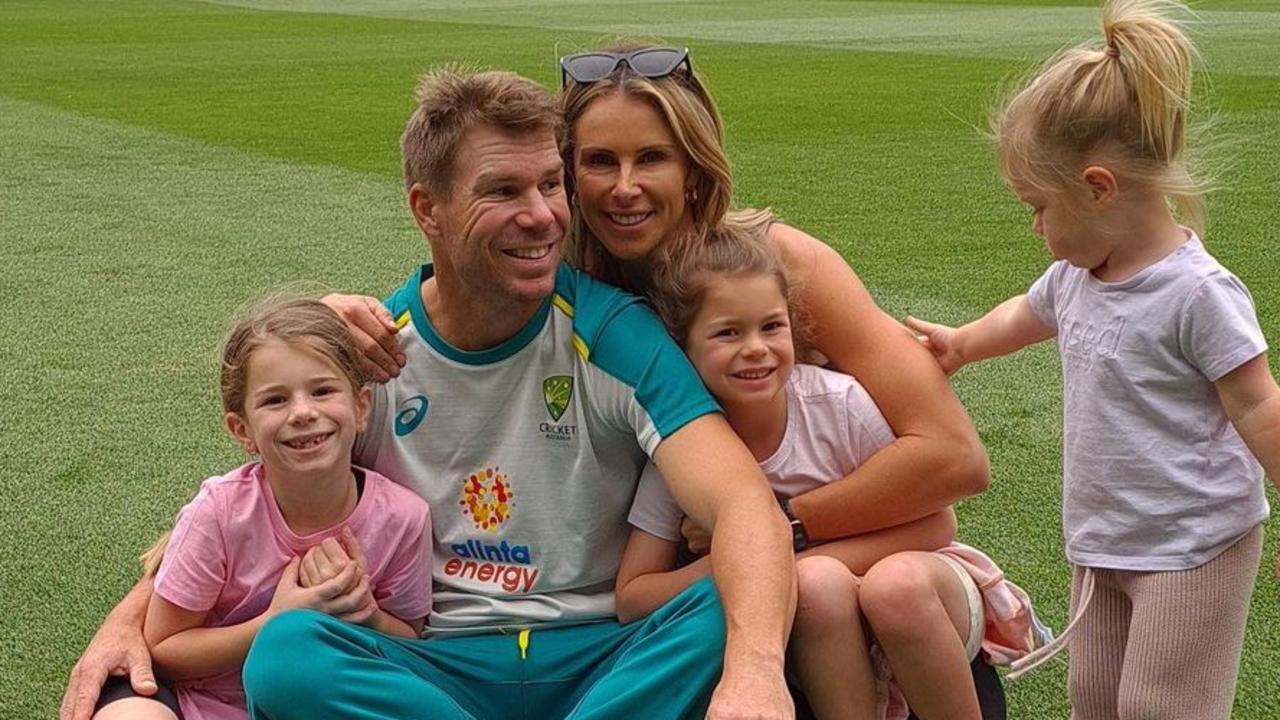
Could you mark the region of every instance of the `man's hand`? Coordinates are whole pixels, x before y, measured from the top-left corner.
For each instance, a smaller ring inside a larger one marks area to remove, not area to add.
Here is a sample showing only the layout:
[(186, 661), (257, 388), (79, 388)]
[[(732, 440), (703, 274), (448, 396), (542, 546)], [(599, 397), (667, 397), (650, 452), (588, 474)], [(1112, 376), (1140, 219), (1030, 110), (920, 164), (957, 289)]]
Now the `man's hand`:
[(690, 518), (686, 516), (681, 521), (681, 534), (685, 539), (690, 552), (699, 555), (709, 553), (712, 535)]
[(366, 372), (377, 382), (386, 382), (392, 377), (396, 377), (406, 362), (406, 358), (396, 339), (397, 328), (394, 320), (387, 309), (375, 298), (357, 295), (329, 294), (322, 298), (322, 302), (337, 313), (346, 324), (356, 347), (360, 350)]
[(108, 618), (96, 633), (71, 671), (67, 688), (61, 702), (59, 714), (60, 720), (88, 720), (93, 712), (103, 684), (109, 675), (127, 675), (135, 692), (146, 697), (152, 695), (158, 690), (151, 666), (151, 658), (139, 625)]
[(749, 672), (726, 673), (714, 691), (706, 718), (710, 720), (795, 720), (794, 705), (779, 667), (771, 671), (762, 669)]

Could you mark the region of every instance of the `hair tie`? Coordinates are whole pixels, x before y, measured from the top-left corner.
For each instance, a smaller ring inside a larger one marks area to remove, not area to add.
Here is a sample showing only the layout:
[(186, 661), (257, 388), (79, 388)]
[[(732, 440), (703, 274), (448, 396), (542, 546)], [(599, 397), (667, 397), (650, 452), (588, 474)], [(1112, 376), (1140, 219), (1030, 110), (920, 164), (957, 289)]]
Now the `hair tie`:
[(1107, 44), (1103, 50), (1105, 55), (1112, 58), (1118, 58), (1120, 54), (1119, 50), (1116, 46), (1111, 44)]

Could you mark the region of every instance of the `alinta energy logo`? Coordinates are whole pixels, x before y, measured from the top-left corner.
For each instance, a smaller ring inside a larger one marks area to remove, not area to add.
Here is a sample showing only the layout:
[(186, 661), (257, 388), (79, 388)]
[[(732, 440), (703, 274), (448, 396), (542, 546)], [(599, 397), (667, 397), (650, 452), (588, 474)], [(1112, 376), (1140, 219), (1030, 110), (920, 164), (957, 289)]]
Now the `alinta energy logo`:
[(408, 435), (419, 426), (426, 416), (429, 402), (425, 395), (417, 395), (409, 398), (400, 404), (394, 419), (394, 432), (397, 437), (402, 437)]
[(514, 495), (510, 478), (497, 467), (486, 467), (469, 475), (464, 482), (459, 502), (463, 513), (469, 515), (476, 528), (488, 532), (495, 532), (509, 519), (514, 502)]

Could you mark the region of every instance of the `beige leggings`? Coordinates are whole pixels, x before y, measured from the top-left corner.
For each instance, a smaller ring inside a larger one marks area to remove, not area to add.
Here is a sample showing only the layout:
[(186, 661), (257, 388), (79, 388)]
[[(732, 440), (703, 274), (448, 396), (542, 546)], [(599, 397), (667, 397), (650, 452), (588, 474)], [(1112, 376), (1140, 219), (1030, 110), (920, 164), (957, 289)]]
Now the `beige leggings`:
[[(1207, 564), (1186, 571), (1146, 572), (1093, 569), (1095, 591), (1069, 644), (1070, 659), (1068, 681), (1073, 720), (1227, 720), (1231, 715), (1246, 619), (1262, 549), (1262, 528), (1260, 524)], [(1072, 581), (1071, 616), (1076, 615), (1086, 568), (1075, 567)]]

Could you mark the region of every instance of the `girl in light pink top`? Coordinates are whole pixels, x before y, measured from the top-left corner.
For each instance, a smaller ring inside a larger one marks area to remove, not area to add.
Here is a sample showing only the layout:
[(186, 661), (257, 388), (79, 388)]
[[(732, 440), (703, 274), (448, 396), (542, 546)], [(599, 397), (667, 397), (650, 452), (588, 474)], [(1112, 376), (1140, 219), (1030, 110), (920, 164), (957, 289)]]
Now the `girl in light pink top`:
[[(905, 718), (909, 704), (919, 717), (980, 718), (980, 711), (969, 662), (984, 650), (989, 662), (1009, 662), (1047, 639), (1022, 591), (1004, 579), (998, 567), (979, 551), (951, 542), (956, 527), (950, 509), (907, 524), (811, 547), (801, 525), (792, 517), (797, 552), (798, 602), (790, 646), (790, 665), (818, 718)], [(842, 480), (895, 439), (891, 428), (869, 395), (854, 378), (819, 367), (795, 364), (795, 317), (782, 264), (760, 230), (725, 226), (657, 272), (650, 300), (723, 408), (727, 419), (760, 464), (786, 512), (791, 498)], [(619, 572), (615, 593), (619, 618), (625, 622), (642, 617), (709, 570), (707, 557), (677, 569), (682, 512), (652, 465), (641, 479), (629, 519), (633, 529)], [(684, 532), (692, 548), (707, 541), (686, 522)], [(864, 634), (863, 618), (875, 636)]]
[(143, 631), (166, 688), (154, 698), (132, 696), (109, 683), (99, 703), (98, 719), (183, 717), (187, 720), (230, 720), (248, 717), (239, 672), (255, 634), (269, 618), (293, 607), (320, 611), (394, 635), (416, 638), (430, 609), (430, 519), (425, 501), (379, 474), (350, 465), (351, 448), (368, 415), (369, 393), (363, 386), (357, 356), (341, 320), (319, 301), (289, 298), (265, 304), (235, 326), (224, 352), (220, 379), (226, 424), (233, 437), (258, 460), (204, 482), (195, 498), (179, 514), (158, 569)]

